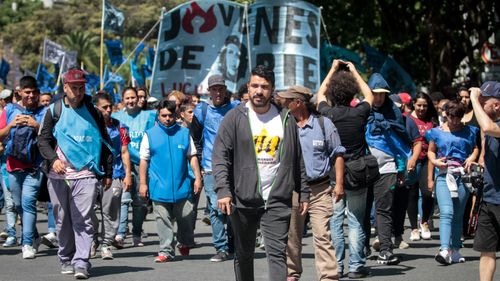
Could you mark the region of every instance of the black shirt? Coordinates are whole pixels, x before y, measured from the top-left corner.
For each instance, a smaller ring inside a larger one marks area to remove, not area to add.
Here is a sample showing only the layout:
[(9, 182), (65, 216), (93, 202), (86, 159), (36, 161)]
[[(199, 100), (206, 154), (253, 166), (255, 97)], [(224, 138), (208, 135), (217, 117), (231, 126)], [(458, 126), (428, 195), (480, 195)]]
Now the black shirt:
[(340, 137), (341, 143), (346, 149), (346, 154), (357, 159), (358, 156), (365, 155), (368, 147), (365, 138), (365, 131), (368, 119), (371, 109), (370, 105), (366, 102), (359, 103), (356, 107), (342, 106), (337, 106), (331, 107), (325, 102), (321, 102), (319, 105), (319, 112), (323, 115), (331, 119), (334, 124), (337, 128)]

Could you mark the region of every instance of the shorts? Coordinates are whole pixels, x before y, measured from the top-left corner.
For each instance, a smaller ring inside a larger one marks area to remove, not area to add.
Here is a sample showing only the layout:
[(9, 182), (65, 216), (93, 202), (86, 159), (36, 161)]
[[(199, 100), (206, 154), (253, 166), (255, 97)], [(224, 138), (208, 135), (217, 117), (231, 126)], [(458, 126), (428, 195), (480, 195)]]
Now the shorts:
[(500, 252), (500, 205), (486, 202), (482, 201), (479, 211), (476, 233), (473, 246), (473, 249), (480, 252)]

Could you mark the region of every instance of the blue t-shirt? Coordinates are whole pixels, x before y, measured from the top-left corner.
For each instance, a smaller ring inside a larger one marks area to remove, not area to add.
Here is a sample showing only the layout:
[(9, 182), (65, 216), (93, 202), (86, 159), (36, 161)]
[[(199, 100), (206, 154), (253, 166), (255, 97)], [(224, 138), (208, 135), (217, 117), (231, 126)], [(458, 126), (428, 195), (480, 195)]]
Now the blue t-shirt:
[[(485, 135), (485, 148), (484, 158), (485, 166), (483, 174), (484, 178), (483, 201), (494, 204), (500, 204), (500, 139), (491, 136)], [(496, 122), (499, 127), (500, 125), (500, 120)]]
[(426, 138), (428, 142), (433, 141), (435, 142), (437, 149), (437, 158), (445, 157), (447, 159), (452, 159), (462, 163), (471, 155), (473, 150), (476, 145), (476, 138), (479, 130), (478, 128), (466, 125), (462, 130), (454, 132), (446, 132), (440, 127), (434, 128), (426, 132)]

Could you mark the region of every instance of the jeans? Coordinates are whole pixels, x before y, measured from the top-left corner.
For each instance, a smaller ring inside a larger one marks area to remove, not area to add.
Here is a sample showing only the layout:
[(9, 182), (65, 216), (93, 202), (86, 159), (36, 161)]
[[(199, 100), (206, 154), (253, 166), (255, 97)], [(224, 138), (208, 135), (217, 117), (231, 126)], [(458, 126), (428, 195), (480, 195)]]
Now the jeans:
[[(465, 207), (469, 194), (469, 192), (465, 189), (460, 176), (455, 176), (458, 187), (458, 197), (452, 199), (446, 181), (446, 174), (436, 176), (436, 181), (435, 192), (440, 210), (440, 226), (439, 228), (440, 232), (441, 250), (447, 250), (451, 249), (456, 250), (460, 249), (461, 245), (461, 240), (460, 240), (462, 232), (463, 216)], [(449, 243), (451, 238), (451, 244)]]
[[(17, 213), (12, 194), (8, 187), (9, 182), (8, 181), (8, 175), (5, 170), (5, 173), (2, 172), (2, 177), (1, 184), (4, 196), (5, 203), (4, 208), (5, 206), (5, 211), (6, 221), (5, 230), (8, 234), (9, 237), (16, 237), (16, 219)], [(4, 162), (1, 166), (5, 166)], [(5, 167), (2, 167), (2, 171), (3, 169)]]
[(160, 242), (159, 249), (159, 255), (163, 255), (174, 259), (175, 253), (174, 224), (175, 221), (177, 224), (177, 240), (180, 245), (187, 246), (193, 243), (192, 217), (193, 213), (192, 203), (188, 199), (173, 203), (166, 203), (155, 201), (153, 201), (153, 210), (155, 217), (158, 234)]
[(55, 218), (53, 212), (53, 206), (51, 202), (48, 202), (47, 207), (47, 211), (48, 211), (47, 215), (48, 225), (48, 233), (55, 233), (56, 231), (56, 225)]
[(9, 173), (8, 177), (13, 199), (18, 211), (22, 219), (22, 245), (33, 245), (33, 240), (39, 237), (38, 232), (36, 228), (37, 208), (36, 204), (42, 178), (42, 173), (39, 169), (32, 172), (16, 171)]
[(339, 268), (338, 269), (339, 272), (343, 272), (345, 255), (345, 245), (343, 225), (345, 212), (347, 215), (349, 231), (348, 235), (349, 241), (349, 272), (357, 272), (364, 267), (366, 260), (364, 252), (365, 233), (363, 229), (363, 225), (366, 208), (366, 204), (367, 188), (355, 191), (345, 190), (345, 196), (340, 200), (334, 204), (334, 210), (333, 215), (330, 221), (330, 225), (333, 244), (336, 252), (336, 256)]
[(128, 214), (129, 204), (132, 203), (132, 232), (134, 237), (141, 237), (142, 231), (142, 226), (144, 221), (147, 214), (147, 199), (142, 198), (139, 193), (139, 176), (137, 171), (139, 171), (139, 166), (134, 165), (132, 171), (132, 185), (128, 192), (122, 192), (121, 202), (120, 219), (120, 224), (118, 230), (118, 234), (125, 237), (127, 225), (128, 225)]
[(432, 198), (432, 193), (428, 191), (427, 186), (427, 168), (428, 162), (425, 160), (419, 160), (416, 164), (414, 172), (411, 173), (413, 180), (411, 181), (407, 181), (409, 188), (409, 197), (407, 210), (408, 216), (409, 221), (412, 229), (418, 229), (419, 227), (417, 219), (419, 215), (420, 216), (422, 223), (428, 222), (431, 217), (433, 210), (434, 202), (434, 198)]
[(228, 222), (228, 230), (225, 229), (224, 222), (227, 221), (227, 216), (221, 212), (217, 206), (217, 196), (214, 190), (214, 186), (215, 182), (214, 177), (211, 173), (206, 173), (204, 176), (204, 185), (205, 191), (209, 204), (210, 218), (212, 230), (212, 239), (216, 252), (228, 252), (229, 249), (228, 244), (228, 234), (230, 226)]

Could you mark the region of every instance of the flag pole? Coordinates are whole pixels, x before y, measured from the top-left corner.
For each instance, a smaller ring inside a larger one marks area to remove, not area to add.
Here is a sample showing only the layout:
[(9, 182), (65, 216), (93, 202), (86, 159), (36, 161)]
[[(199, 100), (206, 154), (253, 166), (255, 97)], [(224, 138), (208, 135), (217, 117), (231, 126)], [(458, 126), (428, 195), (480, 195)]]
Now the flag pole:
[(104, 34), (104, 19), (105, 1), (107, 0), (103, 0), (102, 3), (102, 14), (101, 27), (100, 46), (100, 89), (103, 89), (104, 85), (103, 77), (103, 73), (104, 61), (103, 54)]
[(57, 81), (56, 80), (57, 92), (59, 89), (59, 87), (62, 74), (63, 66), (64, 68), (66, 55), (65, 53), (61, 61), (61, 65), (59, 71)]

